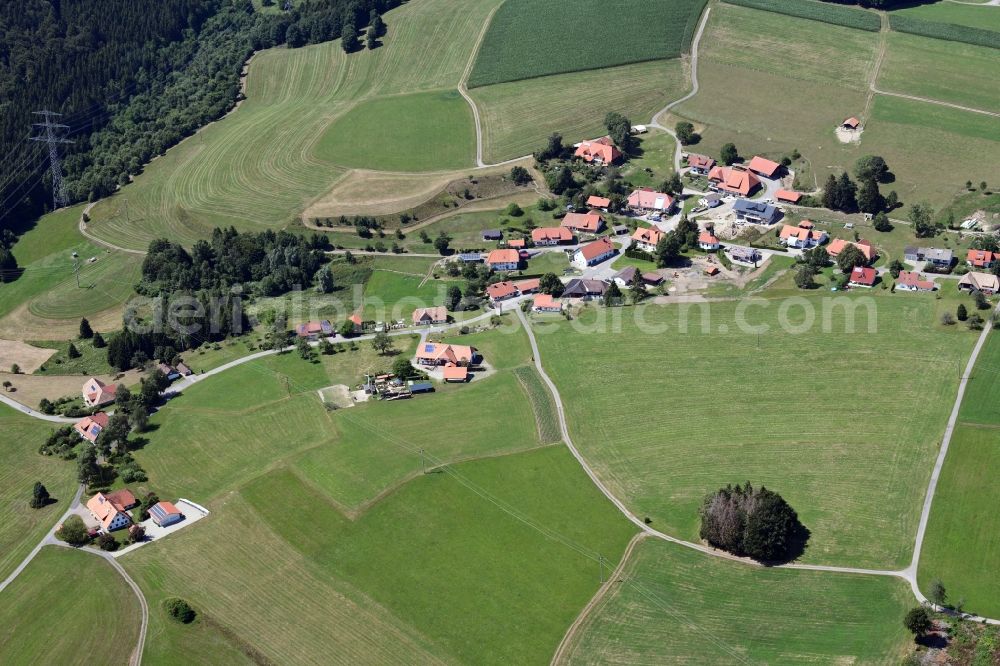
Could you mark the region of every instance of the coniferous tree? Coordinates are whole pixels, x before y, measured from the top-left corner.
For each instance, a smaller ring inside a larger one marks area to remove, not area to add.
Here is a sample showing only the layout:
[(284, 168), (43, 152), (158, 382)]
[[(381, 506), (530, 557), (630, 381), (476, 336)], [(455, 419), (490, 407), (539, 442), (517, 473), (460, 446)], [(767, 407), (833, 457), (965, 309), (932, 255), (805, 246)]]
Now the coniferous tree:
[(30, 502), (31, 508), (41, 508), (50, 503), (50, 496), (46, 488), (40, 481), (36, 481), (33, 488), (32, 498)]
[(79, 329), (79, 337), (82, 339), (88, 339), (92, 338), (94, 334), (93, 330), (90, 325), (88, 320), (86, 318), (82, 318), (80, 322)]

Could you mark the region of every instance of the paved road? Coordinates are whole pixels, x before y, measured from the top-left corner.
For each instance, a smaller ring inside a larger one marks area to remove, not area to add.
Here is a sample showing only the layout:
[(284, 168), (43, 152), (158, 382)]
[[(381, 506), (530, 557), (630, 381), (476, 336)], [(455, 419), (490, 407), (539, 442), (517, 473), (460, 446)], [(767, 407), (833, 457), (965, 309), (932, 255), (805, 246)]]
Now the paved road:
[(55, 415), (51, 415), (45, 414), (24, 405), (3, 394), (0, 394), (0, 401), (15, 409), (19, 412), (28, 416), (42, 420), (60, 424), (74, 423), (80, 419), (71, 418)]

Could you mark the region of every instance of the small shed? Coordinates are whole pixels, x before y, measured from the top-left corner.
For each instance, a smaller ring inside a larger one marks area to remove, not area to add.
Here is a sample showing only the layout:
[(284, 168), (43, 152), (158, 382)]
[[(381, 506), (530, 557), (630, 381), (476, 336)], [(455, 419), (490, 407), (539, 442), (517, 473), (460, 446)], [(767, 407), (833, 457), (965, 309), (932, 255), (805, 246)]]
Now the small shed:
[(434, 388), (432, 383), (427, 381), (414, 381), (412, 380), (408, 382), (408, 387), (411, 393), (416, 394), (416, 393), (433, 392)]
[(500, 241), (503, 237), (502, 231), (497, 229), (487, 229), (482, 232), (482, 237), (484, 241)]

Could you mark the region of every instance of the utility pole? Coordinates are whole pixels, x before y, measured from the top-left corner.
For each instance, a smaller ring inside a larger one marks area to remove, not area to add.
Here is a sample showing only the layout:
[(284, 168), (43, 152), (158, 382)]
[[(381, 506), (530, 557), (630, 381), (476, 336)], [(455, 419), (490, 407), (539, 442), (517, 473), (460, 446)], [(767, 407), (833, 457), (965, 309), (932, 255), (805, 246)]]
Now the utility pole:
[(72, 252), (72, 257), (74, 261), (74, 275), (75, 273), (77, 287), (80, 288), (80, 267), (78, 253)]
[(44, 134), (40, 136), (29, 137), (31, 141), (43, 142), (48, 145), (51, 176), (52, 177), (54, 208), (58, 209), (68, 204), (68, 198), (65, 190), (58, 148), (58, 144), (70, 144), (74, 142), (57, 135), (56, 131), (68, 129), (67, 125), (52, 122), (51, 118), (62, 116), (59, 114), (45, 110), (32, 112), (36, 115), (42, 115), (45, 119), (45, 123), (33, 123), (33, 126), (44, 128)]
[(599, 554), (599, 558), (600, 580), (602, 584), (605, 582), (604, 573), (604, 560), (603, 555)]
[(127, 226), (130, 222), (128, 208), (128, 200), (124, 198), (124, 209), (126, 220)]
[(422, 465), (423, 473), (427, 475), (427, 466), (426, 461), (425, 450), (424, 449), (420, 449), (419, 453), (420, 453)]

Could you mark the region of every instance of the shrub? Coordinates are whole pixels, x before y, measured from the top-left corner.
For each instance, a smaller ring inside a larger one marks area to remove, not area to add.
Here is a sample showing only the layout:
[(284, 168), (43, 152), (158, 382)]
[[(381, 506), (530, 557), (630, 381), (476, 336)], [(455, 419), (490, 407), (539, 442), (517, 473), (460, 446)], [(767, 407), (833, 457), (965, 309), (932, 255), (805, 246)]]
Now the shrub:
[(96, 540), (97, 544), (101, 550), (112, 552), (118, 549), (119, 545), (116, 539), (111, 535), (107, 533), (102, 533)]
[(179, 598), (170, 598), (164, 601), (164, 606), (169, 616), (176, 621), (180, 623), (187, 624), (191, 623), (196, 617), (196, 613), (192, 607), (184, 600)]
[(910, 610), (906, 615), (904, 619), (904, 626), (913, 634), (918, 637), (924, 635), (931, 629), (932, 625), (931, 619), (927, 610), (922, 607), (917, 607)]
[(80, 516), (74, 514), (68, 517), (56, 533), (57, 538), (61, 539), (71, 546), (82, 546), (89, 542), (90, 538), (86, 526)]

